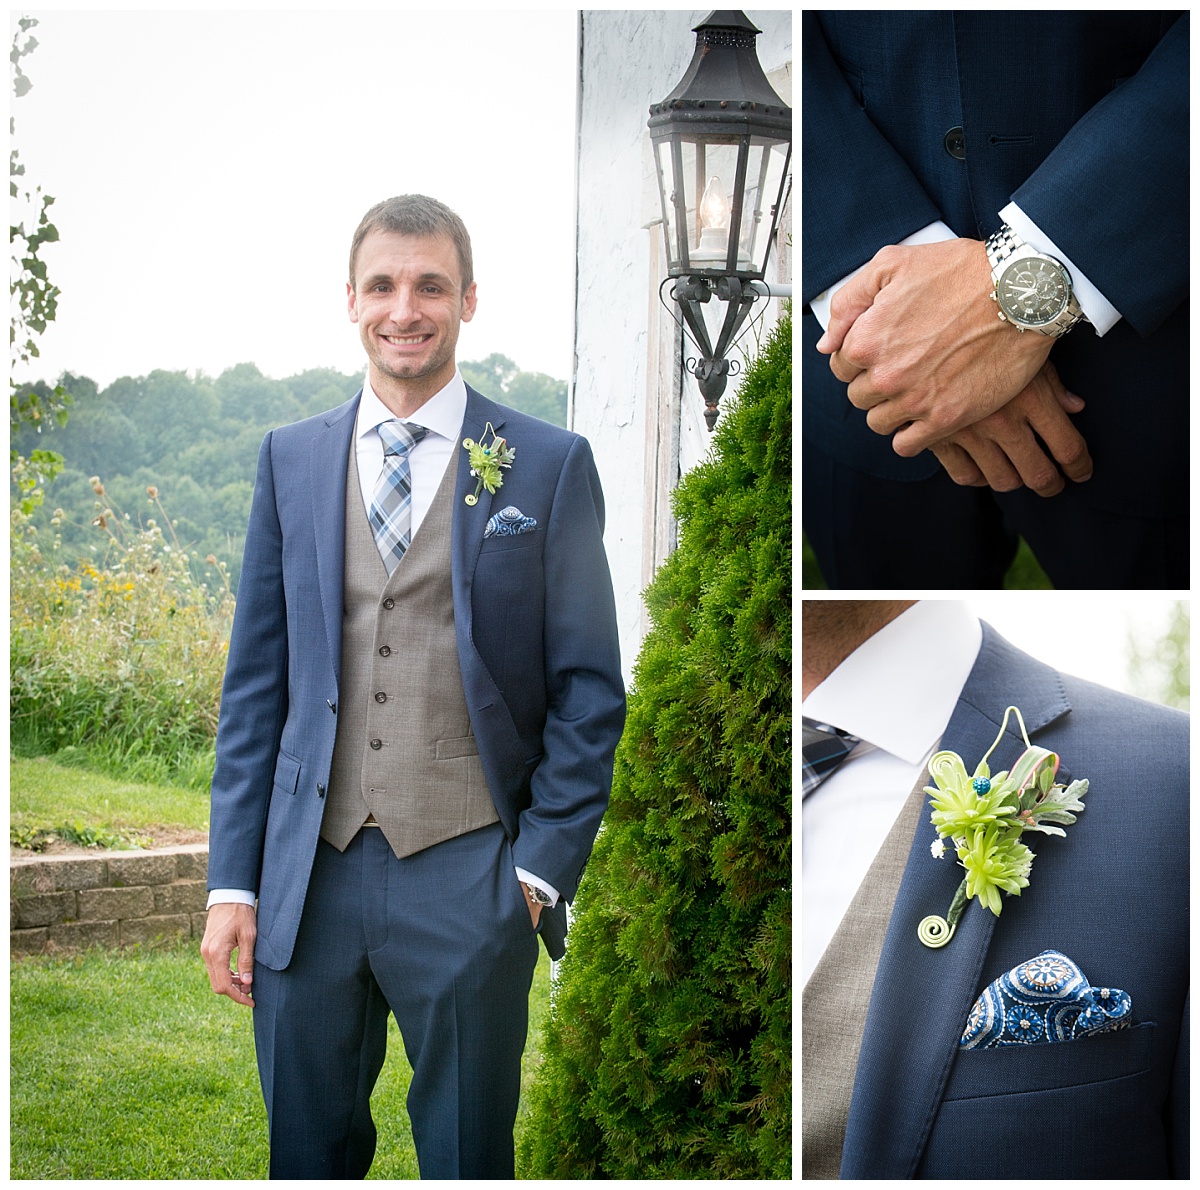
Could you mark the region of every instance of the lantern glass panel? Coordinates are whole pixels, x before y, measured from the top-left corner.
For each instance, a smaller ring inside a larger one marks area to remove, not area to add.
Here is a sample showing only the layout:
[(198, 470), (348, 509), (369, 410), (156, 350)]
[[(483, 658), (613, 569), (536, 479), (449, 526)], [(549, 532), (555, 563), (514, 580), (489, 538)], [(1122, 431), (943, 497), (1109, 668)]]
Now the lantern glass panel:
[(674, 276), (681, 275), (683, 255), (687, 232), (687, 220), (685, 202), (682, 187), (675, 182), (676, 173), (673, 158), (675, 143), (671, 137), (665, 137), (654, 142), (668, 256), (668, 274)]
[(747, 161), (745, 187), (738, 238), (738, 269), (751, 271), (761, 277), (765, 268), (773, 217), (773, 208), (779, 199), (788, 157), (788, 142), (769, 137), (755, 136), (750, 139)]

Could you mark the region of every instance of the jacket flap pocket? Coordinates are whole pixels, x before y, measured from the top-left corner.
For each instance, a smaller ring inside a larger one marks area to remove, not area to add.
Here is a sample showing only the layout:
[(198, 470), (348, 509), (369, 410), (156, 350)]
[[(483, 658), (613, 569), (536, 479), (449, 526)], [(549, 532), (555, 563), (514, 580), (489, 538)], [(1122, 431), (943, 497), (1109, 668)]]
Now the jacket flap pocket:
[(282, 751), (278, 755), (273, 781), (274, 785), (281, 790), (290, 794), (295, 794), (301, 769), (301, 761)]

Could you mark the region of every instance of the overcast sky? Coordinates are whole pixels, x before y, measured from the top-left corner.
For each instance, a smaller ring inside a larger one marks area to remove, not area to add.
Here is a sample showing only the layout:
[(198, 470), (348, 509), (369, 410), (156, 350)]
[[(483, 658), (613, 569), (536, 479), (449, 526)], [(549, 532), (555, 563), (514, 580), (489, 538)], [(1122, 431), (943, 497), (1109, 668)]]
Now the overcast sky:
[(1146, 645), (1164, 634), (1175, 601), (1149, 594), (1092, 592), (1078, 594), (1038, 591), (972, 593), (966, 600), (973, 611), (1013, 644), (1064, 673), (1090, 680), (1122, 691), (1148, 696), (1147, 692), (1135, 689), (1129, 674), (1130, 634)]
[[(572, 354), (576, 12), (435, 12), (423, 11), (33, 11), (38, 48), (21, 63), (34, 88), (11, 106), (26, 177), (57, 199), (51, 211), (62, 241), (44, 250), (52, 281), (62, 289), (58, 319), (41, 339), (42, 365), (29, 377), (53, 379), (64, 370), (89, 376), (101, 384), (158, 368), (216, 373), (248, 360), (276, 378), (321, 365), (357, 373), (365, 362), (345, 305), (348, 246), (354, 227), (370, 205), (395, 193), (422, 192), (438, 197), (462, 215), (473, 237), (479, 311), (460, 339), (459, 358), (476, 359), (500, 351), (523, 368), (567, 379)], [(10, 39), (20, 13), (10, 13)]]

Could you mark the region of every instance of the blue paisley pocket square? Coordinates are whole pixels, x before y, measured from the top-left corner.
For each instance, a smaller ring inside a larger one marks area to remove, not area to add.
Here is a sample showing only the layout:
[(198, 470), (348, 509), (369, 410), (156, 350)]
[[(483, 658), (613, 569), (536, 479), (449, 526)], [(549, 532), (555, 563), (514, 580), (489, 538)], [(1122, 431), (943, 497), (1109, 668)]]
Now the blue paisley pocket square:
[(1069, 1041), (1130, 1026), (1132, 1013), (1131, 996), (1119, 988), (1091, 986), (1079, 967), (1063, 953), (1047, 949), (1034, 958), (1021, 963), (989, 985), (974, 1004), (959, 1044), (963, 1049), (979, 1049)]
[(484, 533), (484, 539), (496, 536), (512, 536), (532, 531), (537, 528), (537, 519), (523, 515), (515, 506), (508, 506), (491, 516), (486, 525)]

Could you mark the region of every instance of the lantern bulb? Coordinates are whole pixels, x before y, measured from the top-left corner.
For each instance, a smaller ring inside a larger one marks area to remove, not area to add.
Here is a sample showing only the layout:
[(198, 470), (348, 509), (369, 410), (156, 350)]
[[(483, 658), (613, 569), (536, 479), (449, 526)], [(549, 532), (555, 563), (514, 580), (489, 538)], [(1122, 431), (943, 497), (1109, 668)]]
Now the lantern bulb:
[(729, 224), (730, 208), (718, 176), (713, 175), (708, 182), (700, 204), (701, 228), (710, 228), (727, 229)]

